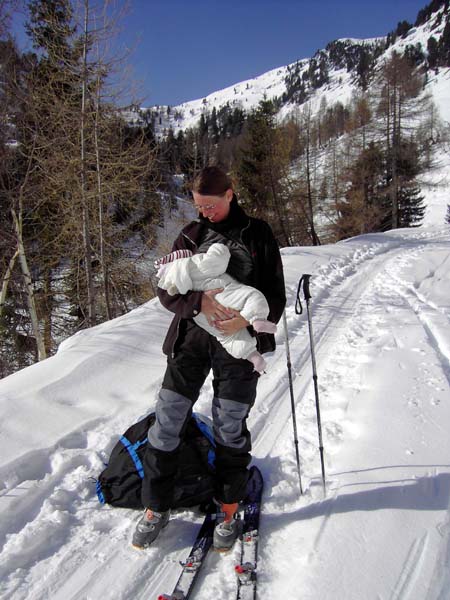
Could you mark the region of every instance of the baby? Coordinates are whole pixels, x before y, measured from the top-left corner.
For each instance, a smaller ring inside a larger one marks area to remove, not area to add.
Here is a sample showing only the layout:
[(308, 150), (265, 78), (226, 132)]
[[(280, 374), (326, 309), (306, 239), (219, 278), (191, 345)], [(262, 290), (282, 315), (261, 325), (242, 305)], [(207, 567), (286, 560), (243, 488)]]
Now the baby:
[[(276, 333), (276, 325), (268, 320), (269, 306), (265, 297), (260, 291), (250, 286), (242, 284), (226, 273), (227, 268), (230, 257), (230, 251), (226, 245), (214, 242), (206, 252), (193, 255), (190, 250), (181, 250), (173, 252), (161, 258), (154, 264), (158, 267), (159, 287), (167, 291), (169, 295), (184, 294), (189, 290), (198, 291), (206, 291), (219, 288), (224, 288), (214, 298), (225, 307), (237, 310), (252, 326), (255, 331), (259, 332)], [(256, 338), (251, 336), (246, 327), (231, 335), (227, 335), (210, 325), (205, 314), (201, 313), (193, 318), (196, 323), (217, 339), (232, 356), (249, 360), (253, 364), (256, 371), (262, 373), (267, 365), (262, 355), (256, 349)]]

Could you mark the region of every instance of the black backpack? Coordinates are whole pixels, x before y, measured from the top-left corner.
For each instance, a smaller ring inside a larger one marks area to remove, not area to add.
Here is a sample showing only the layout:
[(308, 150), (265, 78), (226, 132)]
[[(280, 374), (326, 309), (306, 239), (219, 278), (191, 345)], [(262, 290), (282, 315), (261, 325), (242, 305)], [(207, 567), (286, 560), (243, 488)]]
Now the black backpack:
[[(141, 487), (144, 474), (142, 460), (147, 444), (148, 429), (155, 422), (155, 414), (151, 413), (126, 431), (114, 447), (111, 453), (109, 462), (97, 479), (97, 495), (100, 503), (124, 508), (143, 509), (141, 498)], [(194, 413), (189, 421), (181, 447), (179, 468), (176, 480), (173, 508), (188, 507), (209, 503), (214, 495), (214, 476), (215, 444), (211, 426), (208, 419), (198, 414)]]

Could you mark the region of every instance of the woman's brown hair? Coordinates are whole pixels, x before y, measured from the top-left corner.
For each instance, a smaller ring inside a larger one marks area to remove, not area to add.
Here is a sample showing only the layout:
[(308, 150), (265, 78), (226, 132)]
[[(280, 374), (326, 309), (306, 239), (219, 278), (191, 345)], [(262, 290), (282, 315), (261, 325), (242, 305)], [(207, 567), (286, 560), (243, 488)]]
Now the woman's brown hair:
[(216, 166), (211, 166), (203, 169), (194, 179), (192, 185), (192, 191), (202, 195), (213, 196), (221, 196), (229, 189), (233, 189), (233, 184), (231, 178), (220, 168)]

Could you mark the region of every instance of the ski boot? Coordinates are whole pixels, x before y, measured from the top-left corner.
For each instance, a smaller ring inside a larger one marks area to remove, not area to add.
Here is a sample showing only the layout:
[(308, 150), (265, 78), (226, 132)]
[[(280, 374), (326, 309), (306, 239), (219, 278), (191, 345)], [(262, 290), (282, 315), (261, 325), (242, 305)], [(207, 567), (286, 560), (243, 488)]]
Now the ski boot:
[(215, 526), (213, 538), (213, 546), (215, 551), (222, 552), (226, 552), (231, 549), (240, 533), (240, 521), (237, 517), (236, 513), (238, 509), (238, 503), (230, 504), (221, 503), (221, 509), (224, 514), (224, 520)]
[(135, 548), (144, 549), (150, 546), (157, 537), (161, 531), (168, 523), (170, 515), (170, 510), (158, 513), (147, 508), (143, 515), (137, 524), (132, 540), (132, 544)]

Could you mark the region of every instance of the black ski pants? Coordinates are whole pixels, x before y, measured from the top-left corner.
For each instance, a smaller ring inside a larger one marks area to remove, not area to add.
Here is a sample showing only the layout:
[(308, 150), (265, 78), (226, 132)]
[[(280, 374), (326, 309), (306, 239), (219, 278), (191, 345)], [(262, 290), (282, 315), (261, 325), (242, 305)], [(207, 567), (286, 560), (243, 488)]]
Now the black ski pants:
[(142, 489), (142, 504), (158, 512), (171, 509), (175, 477), (177, 472), (180, 442), (192, 413), (192, 409), (199, 396), (202, 387), (211, 369), (213, 373), (213, 398), (212, 407), (213, 427), (216, 446), (216, 499), (226, 503), (238, 502), (244, 498), (248, 477), (248, 466), (251, 460), (251, 439), (246, 423), (249, 412), (255, 401), (257, 383), (259, 376), (249, 361), (232, 357), (216, 339), (191, 320), (186, 320), (182, 341), (178, 340), (176, 356), (168, 358), (167, 367), (155, 410), (156, 419), (148, 434), (148, 447), (144, 457), (144, 477)]

